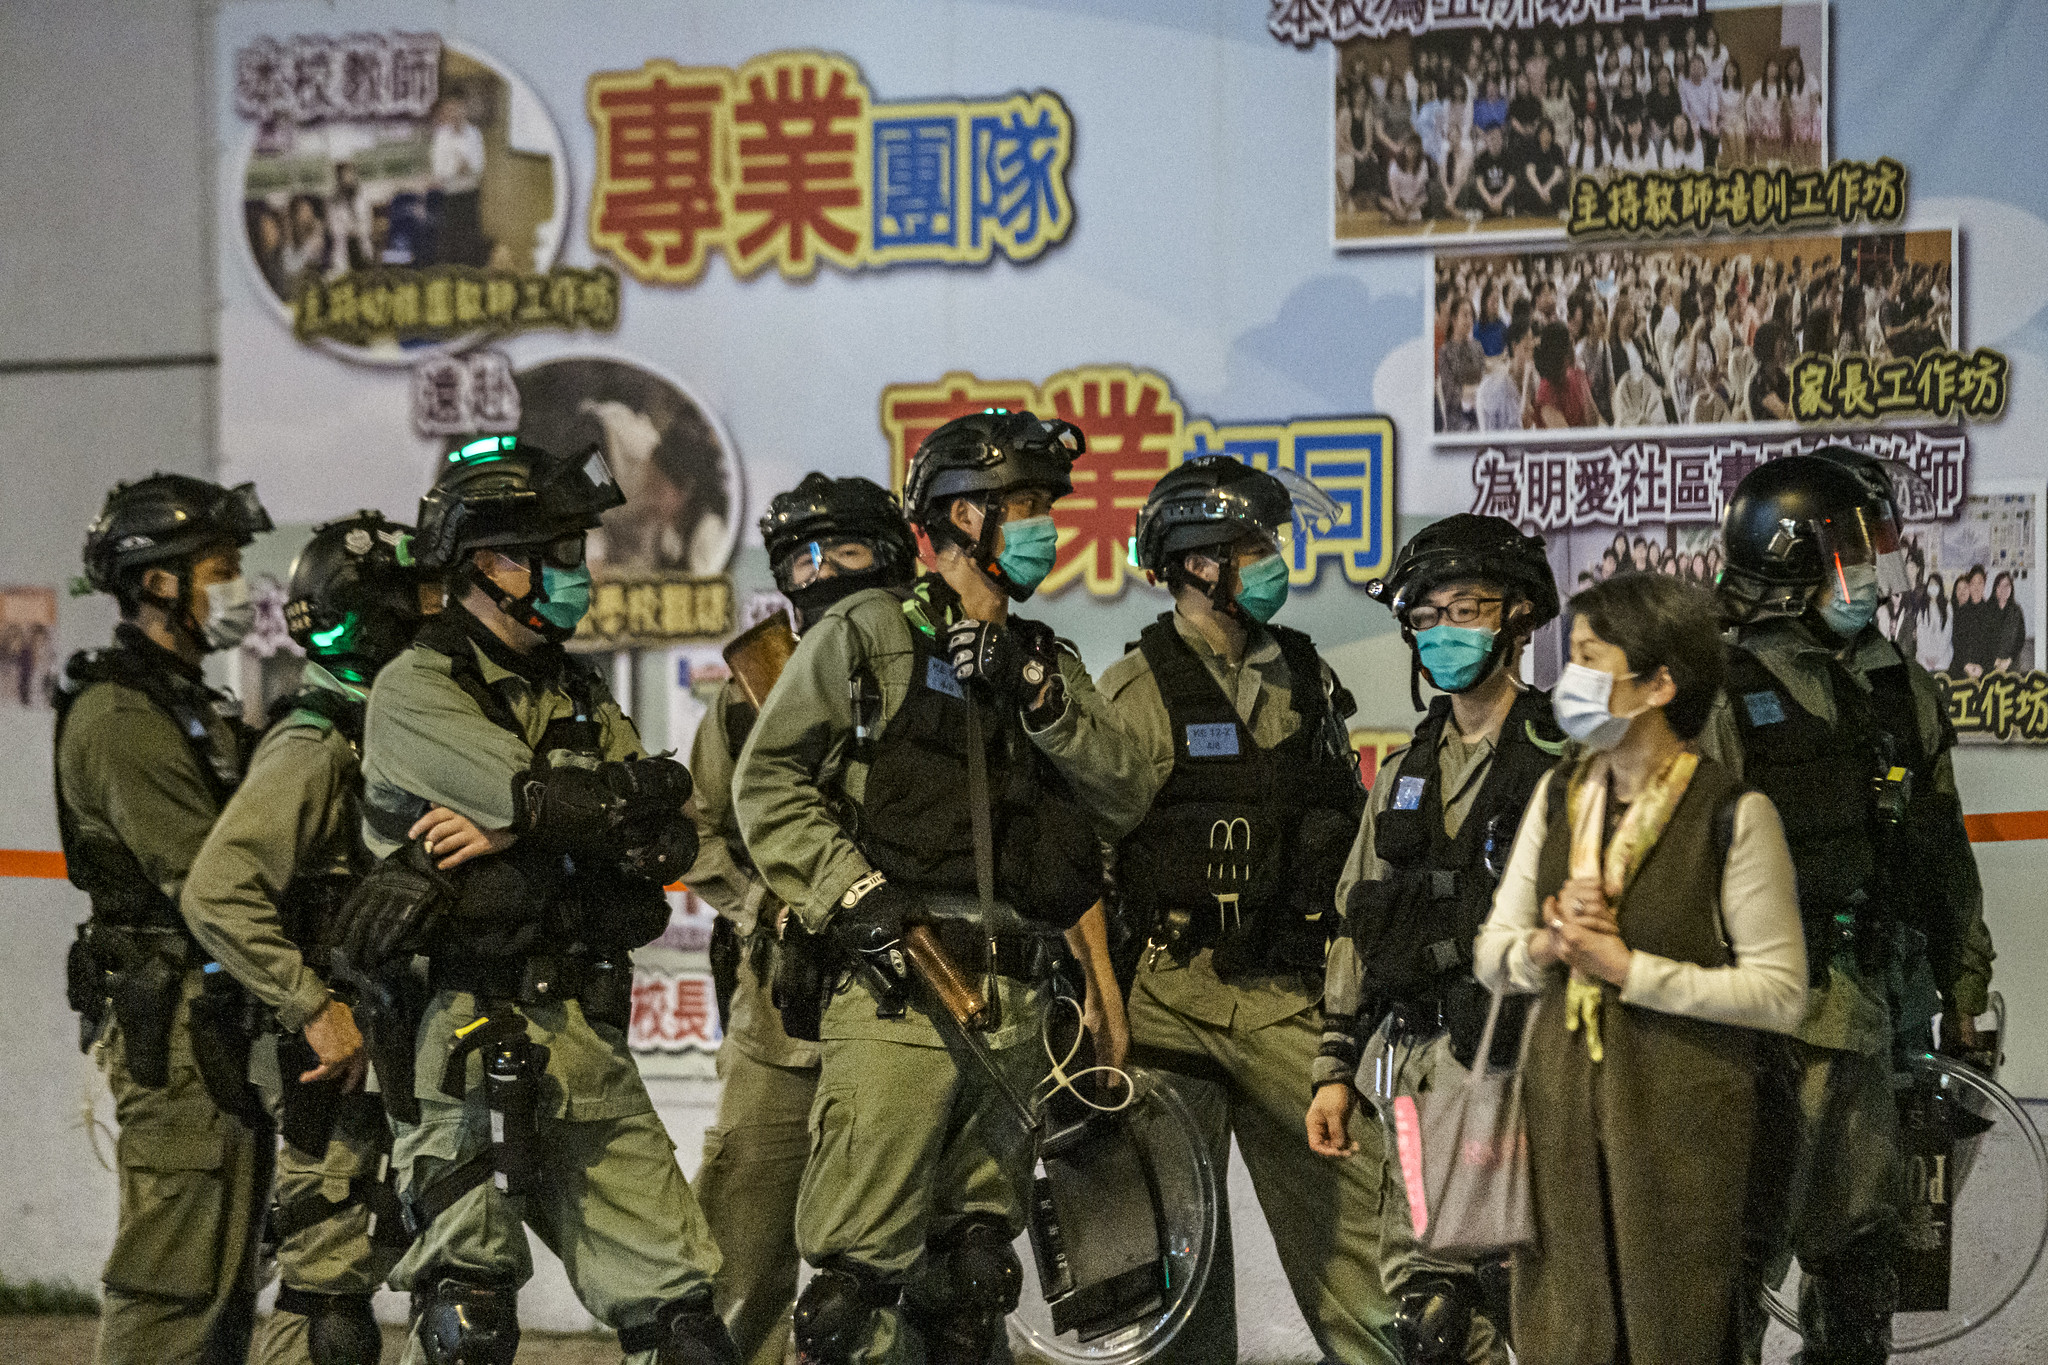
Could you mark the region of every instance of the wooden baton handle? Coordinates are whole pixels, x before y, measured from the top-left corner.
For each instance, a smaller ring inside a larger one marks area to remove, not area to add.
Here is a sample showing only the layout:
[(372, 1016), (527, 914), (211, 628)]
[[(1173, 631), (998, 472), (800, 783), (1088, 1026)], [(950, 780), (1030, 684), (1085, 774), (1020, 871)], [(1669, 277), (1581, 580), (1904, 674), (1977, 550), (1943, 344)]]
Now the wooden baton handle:
[(964, 1029), (980, 1031), (987, 1027), (988, 1005), (983, 992), (960, 969), (928, 925), (917, 925), (904, 930), (903, 949), (913, 967), (932, 989), (949, 1015)]

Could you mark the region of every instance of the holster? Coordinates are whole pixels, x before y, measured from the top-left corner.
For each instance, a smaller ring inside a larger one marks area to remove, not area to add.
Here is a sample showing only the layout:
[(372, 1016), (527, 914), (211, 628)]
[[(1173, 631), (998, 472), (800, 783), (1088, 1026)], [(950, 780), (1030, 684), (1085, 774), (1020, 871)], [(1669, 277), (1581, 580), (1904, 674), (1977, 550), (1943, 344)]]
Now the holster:
[(827, 940), (806, 930), (792, 911), (774, 945), (771, 998), (782, 1017), (784, 1032), (795, 1041), (819, 1042), (823, 1012), (838, 957)]
[(106, 989), (114, 1018), (121, 1026), (125, 1066), (132, 1080), (147, 1088), (161, 1088), (168, 1084), (171, 1031), (181, 991), (188, 946), (183, 937), (172, 931), (119, 929), (90, 924), (87, 928), (88, 950), (101, 970), (107, 972)]
[(736, 993), (743, 952), (739, 931), (725, 915), (714, 917), (707, 954), (722, 1028), (729, 1028), (732, 1015), (732, 1002)]
[(398, 963), (372, 976), (356, 976), (350, 979), (357, 992), (356, 1019), (365, 1039), (367, 1055), (374, 1070), (387, 1114), (396, 1122), (419, 1123), (420, 1112), (415, 1092), (416, 1051), (418, 1030), (430, 997), (429, 990), (407, 963)]
[(77, 935), (66, 954), (66, 997), (69, 1007), (80, 1016), (79, 1024), (80, 1052), (88, 1052), (103, 1034), (108, 1015), (109, 973), (101, 965), (91, 940), (91, 925), (82, 923), (77, 928)]
[(216, 1106), (254, 1132), (267, 1132), (272, 1125), (259, 1094), (248, 1080), (251, 1053), (257, 1032), (248, 998), (238, 983), (218, 966), (209, 966), (201, 993), (193, 1000), (189, 1015), (192, 1052), (203, 1084)]
[(318, 1065), (318, 1056), (301, 1034), (280, 1035), (276, 1052), (280, 1076), (280, 1133), (288, 1144), (314, 1159), (324, 1159), (344, 1097), (342, 1076), (310, 1083), (299, 1081), (300, 1074)]

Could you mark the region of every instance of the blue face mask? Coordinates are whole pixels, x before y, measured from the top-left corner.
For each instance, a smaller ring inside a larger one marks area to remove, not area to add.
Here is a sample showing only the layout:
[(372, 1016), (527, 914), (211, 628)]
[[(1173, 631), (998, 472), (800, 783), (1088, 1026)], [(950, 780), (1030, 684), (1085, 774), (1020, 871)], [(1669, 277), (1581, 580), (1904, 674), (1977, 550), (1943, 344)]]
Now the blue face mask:
[(534, 612), (565, 635), (572, 633), (589, 609), (591, 592), (591, 574), (586, 564), (567, 570), (546, 564), (541, 570), (541, 581), (546, 600), (535, 603)]
[[(1841, 580), (1831, 585), (1826, 599), (1818, 610), (1830, 629), (1845, 640), (1857, 635), (1873, 618), (1879, 599), (1878, 569), (1870, 564), (1843, 567)], [(1846, 603), (1841, 596), (1844, 585), (1848, 588), (1849, 596)]]
[(1001, 528), (1003, 548), (996, 561), (1004, 576), (1027, 598), (1049, 574), (1056, 560), (1058, 532), (1050, 514), (1004, 522)]
[(1267, 555), (1238, 570), (1239, 586), (1234, 598), (1246, 614), (1261, 623), (1269, 622), (1287, 599), (1289, 590), (1288, 565), (1278, 553)]
[(1453, 692), (1466, 690), (1482, 679), (1492, 658), (1497, 631), (1442, 623), (1416, 634), (1415, 641), (1421, 664), (1439, 690)]

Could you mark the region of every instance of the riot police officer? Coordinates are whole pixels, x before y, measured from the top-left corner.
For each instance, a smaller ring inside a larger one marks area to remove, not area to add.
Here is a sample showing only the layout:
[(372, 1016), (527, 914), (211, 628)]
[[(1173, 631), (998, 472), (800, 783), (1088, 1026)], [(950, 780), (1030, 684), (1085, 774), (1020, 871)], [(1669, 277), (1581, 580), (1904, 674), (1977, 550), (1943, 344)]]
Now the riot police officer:
[[(1744, 479), (1731, 502), (1723, 531), (1727, 560), (1717, 594), (1734, 627), (1725, 697), (1700, 740), (1703, 752), (1731, 765), (1780, 811), (1795, 865), (1810, 975), (1808, 1015), (1766, 1094), (1754, 1186), (1752, 1274), (1789, 1248), (1805, 1273), (1800, 1315), (1806, 1365), (1861, 1365), (1886, 1359), (1896, 1286), (1891, 1255), (1903, 1194), (1892, 1076), (1895, 1027), (1884, 986), (1901, 954), (1924, 956), (1959, 1039), (1985, 1004), (1991, 957), (1981, 918), (1981, 888), (1964, 827), (1950, 758), (1953, 736), (1938, 686), (1871, 624), (1878, 600), (1905, 585), (1894, 502), (1881, 474), (1859, 479), (1862, 456), (1837, 448), (1763, 464)], [(1762, 1332), (1760, 1315), (1751, 1326), (1750, 1351)]]
[(272, 524), (249, 484), (230, 489), (190, 476), (162, 473), (114, 488), (86, 536), (84, 558), (88, 585), (117, 599), (121, 617), (110, 649), (72, 656), (56, 706), (56, 784), (59, 824), (70, 879), (91, 897), (92, 911), (67, 964), (70, 1003), (82, 1013), (81, 1044), (95, 1052), (114, 1095), (121, 1197), (120, 1226), (104, 1269), (99, 1362), (240, 1361), (248, 1350), (256, 1289), (256, 1232), (269, 1182), (270, 1130), (246, 1088), (248, 1042), (231, 979), (214, 972), (178, 909), (178, 895), (209, 831), (242, 776), (252, 741), (235, 700), (205, 685), (202, 656), (237, 645), (253, 623), (253, 605), (240, 568), (240, 550)]
[[(718, 1117), (707, 1135), (695, 1190), (724, 1259), (717, 1287), (718, 1308), (742, 1357), (759, 1365), (780, 1365), (788, 1339), (786, 1324), (797, 1289), (796, 1204), (809, 1149), (808, 1119), (820, 1066), (816, 1039), (791, 1037), (771, 997), (775, 951), (785, 934), (795, 954), (805, 930), (788, 916), (747, 855), (733, 808), (733, 771), (758, 710), (735, 676), (716, 694), (698, 728), (691, 755), (700, 854), (685, 879), (719, 914), (712, 953), (725, 1034), (717, 1057), (721, 1085)], [(795, 610), (799, 632), (806, 630), (839, 600), (871, 588), (907, 589), (916, 574), (916, 545), (893, 495), (865, 478), (830, 478), (815, 472), (772, 500), (759, 524), (776, 582)]]
[[(292, 566), (285, 608), (287, 629), (307, 655), (302, 684), (254, 752), (247, 776), (214, 825), (185, 882), (180, 905), (201, 945), (276, 1017), (281, 1145), (272, 1229), (283, 1287), (257, 1357), (267, 1365), (375, 1365), (383, 1344), (370, 1301), (409, 1240), (385, 1171), (391, 1141), (381, 1101), (360, 1089), (365, 1070), (364, 1041), (346, 997), (353, 994), (328, 959), (341, 901), (368, 863), (360, 838), (359, 755), (368, 690), (376, 672), (407, 646), (422, 617), (422, 586), (410, 557), (410, 528), (368, 510), (318, 527)], [(438, 607), (438, 583), (427, 585)]]
[[(1100, 688), (1122, 729), (1126, 753), (1117, 785), (1095, 784), (1088, 791), (1100, 832), (1117, 843), (1116, 879), (1124, 913), (1150, 938), (1128, 994), (1133, 1059), (1207, 1086), (1186, 1088), (1221, 1176), (1235, 1134), (1298, 1304), (1326, 1360), (1357, 1362), (1399, 1359), (1378, 1264), (1381, 1181), (1377, 1131), (1358, 1133), (1374, 1159), (1337, 1165), (1318, 1160), (1304, 1137), (1309, 1073), (1321, 1036), (1321, 979), (1337, 880), (1365, 801), (1343, 720), (1355, 709), (1304, 633), (1268, 624), (1287, 596), (1289, 565), (1281, 545), (1294, 526), (1297, 495), (1334, 514), (1316, 491), (1219, 456), (1190, 459), (1158, 480), (1136, 521), (1136, 561), (1174, 594), (1174, 608), (1145, 629), (1138, 645), (1103, 673)], [(1175, 1350), (1176, 1359), (1228, 1361), (1238, 1356), (1227, 1222), (1206, 1289)]]
[(737, 1358), (710, 1301), (719, 1256), (626, 1046), (632, 949), (661, 933), (669, 914), (662, 890), (695, 858), (696, 838), (683, 809), (690, 783), (681, 764), (649, 757), (597, 672), (562, 650), (589, 603), (584, 534), (624, 499), (598, 452), (563, 460), (511, 437), (485, 437), (452, 450), (420, 508), (415, 555), (422, 569), (443, 575), (449, 603), (375, 681), (363, 743), (365, 839), (385, 860), (350, 901), (343, 948), (364, 973), (416, 952), (426, 958), (431, 997), (418, 1024), (414, 1121), (395, 1120), (394, 1157), (415, 1241), (390, 1279), (414, 1295), (416, 1323), (406, 1360), (442, 1365), (504, 1365), (517, 1350), (516, 1292), (532, 1271), (523, 1222), (562, 1257), (581, 1302), (611, 1329), (634, 1365), (731, 1365)]
[[(1032, 1142), (1001, 1099), (1003, 1086), (1027, 1094), (1046, 1070), (1041, 1041), (1049, 935), (1063, 930), (1091, 976), (1091, 995), (1113, 994), (1100, 915), (1101, 853), (1059, 771), (1041, 755), (1042, 731), (1058, 721), (1070, 735), (1110, 730), (1080, 659), (1042, 626), (1010, 615), (1010, 604), (1028, 599), (1056, 561), (1052, 503), (1071, 491), (1071, 462), (1086, 447), (1073, 426), (994, 408), (946, 423), (921, 445), (907, 474), (905, 512), (932, 542), (937, 571), (908, 588), (855, 591), (810, 625), (764, 704), (738, 763), (735, 802), (747, 850), (769, 890), (842, 955), (821, 1012), (821, 1073), (810, 1119), (813, 1142), (797, 1205), (797, 1246), (815, 1270), (794, 1312), (799, 1359), (809, 1362), (984, 1362), (998, 1343), (1022, 1281), (1012, 1242), (1023, 1227), (1033, 1161)], [(932, 996), (903, 970), (906, 926), (925, 922), (970, 978), (985, 982), (993, 1009), (977, 1062), (941, 1031)]]
[[(1472, 949), (1520, 818), (1537, 784), (1564, 747), (1546, 692), (1525, 687), (1518, 677), (1523, 650), (1532, 633), (1558, 615), (1560, 602), (1542, 542), (1501, 519), (1460, 513), (1423, 529), (1402, 549), (1389, 573), (1366, 590), (1392, 610), (1413, 653), (1412, 670), (1439, 690), (1410, 745), (1393, 752), (1382, 766), (1338, 889), (1347, 931), (1333, 944), (1325, 974), (1325, 1033), (1311, 1076), (1317, 1092), (1307, 1120), (1311, 1145), (1325, 1156), (1349, 1156), (1355, 1148), (1344, 1132), (1364, 1058), (1372, 1059), (1372, 1098), (1381, 1104), (1384, 1151), (1394, 1151), (1392, 1097), (1434, 1090), (1447, 1057), (1471, 1064), (1487, 1012), (1488, 993), (1472, 976)], [(1398, 1323), (1410, 1365), (1506, 1361), (1505, 1346), (1484, 1313), (1474, 1266), (1426, 1254), (1416, 1243), (1404, 1183), (1389, 1162), (1381, 1260), (1386, 1287), (1399, 1303)]]

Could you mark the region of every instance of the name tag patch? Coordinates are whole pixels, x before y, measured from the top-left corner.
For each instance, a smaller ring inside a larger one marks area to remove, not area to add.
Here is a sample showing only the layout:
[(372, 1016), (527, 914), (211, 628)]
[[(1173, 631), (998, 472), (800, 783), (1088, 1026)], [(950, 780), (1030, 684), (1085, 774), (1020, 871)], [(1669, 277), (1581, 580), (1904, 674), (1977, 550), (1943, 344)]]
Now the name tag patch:
[(1781, 699), (1775, 691), (1760, 691), (1743, 695), (1743, 700), (1750, 722), (1754, 727), (1780, 723), (1786, 719)]
[(1234, 723), (1212, 723), (1190, 724), (1186, 726), (1187, 749), (1190, 756), (1198, 758), (1219, 757), (1234, 757), (1239, 755), (1238, 728)]
[(1419, 809), (1426, 784), (1426, 779), (1413, 776), (1401, 776), (1398, 781), (1391, 808), (1405, 811)]
[(964, 691), (950, 664), (941, 658), (934, 656), (928, 658), (925, 684), (928, 689), (946, 694), (957, 699), (964, 699)]

